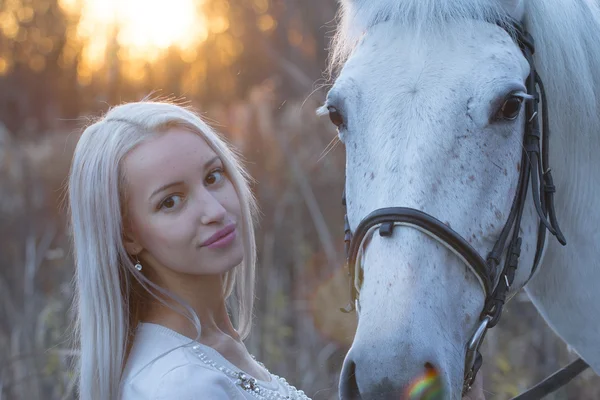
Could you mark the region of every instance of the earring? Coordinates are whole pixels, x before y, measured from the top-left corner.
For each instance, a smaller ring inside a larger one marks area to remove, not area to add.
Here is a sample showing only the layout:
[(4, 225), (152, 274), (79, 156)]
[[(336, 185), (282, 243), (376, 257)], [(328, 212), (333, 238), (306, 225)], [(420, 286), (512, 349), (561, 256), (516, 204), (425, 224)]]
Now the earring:
[(137, 262), (134, 267), (139, 271), (142, 271), (142, 267), (143, 268), (140, 262), (138, 257), (136, 255), (136, 262)]

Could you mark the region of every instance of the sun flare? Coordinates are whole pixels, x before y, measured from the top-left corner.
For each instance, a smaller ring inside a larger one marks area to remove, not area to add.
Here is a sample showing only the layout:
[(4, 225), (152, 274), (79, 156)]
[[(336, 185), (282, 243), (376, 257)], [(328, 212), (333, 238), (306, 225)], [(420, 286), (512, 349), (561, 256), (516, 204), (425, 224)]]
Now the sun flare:
[(80, 19), (77, 31), (77, 37), (86, 43), (83, 55), (91, 69), (96, 69), (106, 61), (108, 47), (118, 44), (119, 48), (118, 58), (137, 59), (152, 61), (164, 50), (172, 46), (178, 47), (183, 51), (192, 51), (209, 35), (205, 18), (202, 12), (203, 0), (61, 0), (63, 8), (68, 11), (80, 13)]

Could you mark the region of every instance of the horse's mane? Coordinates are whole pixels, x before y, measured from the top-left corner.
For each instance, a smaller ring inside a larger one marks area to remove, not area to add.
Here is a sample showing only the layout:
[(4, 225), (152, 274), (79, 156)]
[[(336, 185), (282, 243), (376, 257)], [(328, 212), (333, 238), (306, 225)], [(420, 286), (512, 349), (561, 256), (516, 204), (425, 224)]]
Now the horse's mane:
[[(523, 0), (525, 4), (525, 26), (532, 35), (536, 44), (535, 63), (545, 83), (551, 103), (550, 113), (559, 113), (567, 118), (578, 119), (583, 124), (576, 124), (580, 134), (588, 133), (600, 137), (597, 131), (600, 123), (600, 7), (598, 0)], [(392, 21), (412, 29), (416, 34), (439, 30), (448, 22), (469, 19), (498, 22), (508, 21), (510, 17), (501, 3), (507, 0), (341, 0), (337, 30), (332, 42), (329, 71), (332, 76), (341, 68), (358, 44), (362, 35), (375, 25), (385, 21)], [(568, 127), (559, 125), (559, 129)]]

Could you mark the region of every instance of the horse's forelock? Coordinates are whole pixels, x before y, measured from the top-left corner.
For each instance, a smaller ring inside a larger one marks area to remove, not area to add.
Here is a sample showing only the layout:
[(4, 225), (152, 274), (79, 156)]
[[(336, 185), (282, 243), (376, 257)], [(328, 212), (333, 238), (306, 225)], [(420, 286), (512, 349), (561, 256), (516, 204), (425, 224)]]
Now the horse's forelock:
[(352, 52), (362, 35), (372, 27), (382, 22), (393, 21), (411, 28), (416, 32), (428, 32), (438, 28), (444, 23), (459, 20), (469, 19), (500, 22), (507, 20), (510, 16), (503, 6), (505, 0), (458, 0), (442, 2), (438, 0), (341, 0), (338, 18), (339, 23), (333, 41), (330, 58), (330, 69), (332, 73), (344, 63)]

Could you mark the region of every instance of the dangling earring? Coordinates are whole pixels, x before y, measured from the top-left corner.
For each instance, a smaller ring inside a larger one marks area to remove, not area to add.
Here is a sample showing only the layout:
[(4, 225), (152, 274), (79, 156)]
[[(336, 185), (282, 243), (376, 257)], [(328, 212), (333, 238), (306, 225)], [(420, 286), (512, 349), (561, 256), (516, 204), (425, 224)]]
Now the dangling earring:
[(137, 262), (134, 267), (139, 271), (142, 271), (142, 267), (143, 268), (140, 262), (138, 257), (137, 256), (136, 254), (136, 262)]

